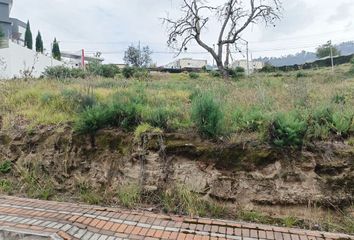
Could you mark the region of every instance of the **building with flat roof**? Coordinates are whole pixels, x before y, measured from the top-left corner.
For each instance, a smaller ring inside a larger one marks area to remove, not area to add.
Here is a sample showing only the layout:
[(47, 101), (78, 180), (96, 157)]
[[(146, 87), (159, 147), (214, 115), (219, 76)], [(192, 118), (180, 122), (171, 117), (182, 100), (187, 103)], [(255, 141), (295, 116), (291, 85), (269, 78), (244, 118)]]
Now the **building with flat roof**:
[(207, 60), (196, 59), (188, 58), (183, 58), (175, 61), (164, 66), (165, 68), (176, 69), (200, 69), (207, 66)]
[(8, 41), (10, 40), (18, 43), (23, 42), (24, 42), (24, 35), (26, 28), (26, 23), (18, 19), (14, 18), (10, 18), (10, 14), (13, 4), (13, 0), (0, 0), (0, 27), (5, 36), (4, 43), (0, 46), (4, 47), (8, 47)]

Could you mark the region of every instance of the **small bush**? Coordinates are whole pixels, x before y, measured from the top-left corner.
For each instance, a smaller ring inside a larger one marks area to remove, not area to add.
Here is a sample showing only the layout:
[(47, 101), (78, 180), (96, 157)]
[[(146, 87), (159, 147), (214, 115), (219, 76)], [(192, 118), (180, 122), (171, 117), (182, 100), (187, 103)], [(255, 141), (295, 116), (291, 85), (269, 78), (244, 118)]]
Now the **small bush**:
[(118, 189), (117, 196), (121, 205), (128, 208), (133, 208), (138, 204), (141, 202), (141, 191), (138, 185), (134, 184), (131, 184), (127, 185), (123, 185)]
[(12, 192), (13, 190), (13, 186), (11, 182), (6, 179), (0, 179), (0, 193), (6, 193), (8, 194)]
[(215, 101), (214, 97), (209, 93), (202, 93), (194, 98), (192, 101), (192, 120), (196, 125), (200, 133), (208, 137), (215, 137), (222, 133), (221, 132), (222, 127), (221, 127), (224, 116), (219, 103)]
[(297, 71), (296, 78), (302, 78), (307, 77), (307, 74), (301, 71), (299, 71), (298, 73)]
[(155, 108), (151, 108), (147, 106), (146, 105), (142, 111), (142, 120), (148, 123), (154, 127), (163, 128), (161, 129), (166, 129), (168, 128), (168, 124), (170, 117), (170, 111), (165, 107), (160, 106), (160, 107)]
[(306, 133), (307, 129), (307, 125), (305, 121), (301, 120), (297, 113), (289, 113), (287, 114), (278, 114), (273, 122), (270, 126), (269, 130), (269, 134), (271, 143), (279, 147), (293, 146), (294, 147), (301, 147), (303, 144), (304, 137)]
[(103, 202), (103, 198), (101, 194), (96, 192), (87, 182), (81, 182), (79, 183), (78, 183), (77, 187), (79, 191), (81, 201), (92, 205), (96, 205), (101, 203)]
[(147, 69), (141, 68), (135, 68), (133, 75), (134, 78), (136, 79), (145, 81), (149, 79), (149, 71)]
[(265, 124), (268, 120), (268, 116), (258, 108), (254, 107), (249, 110), (241, 109), (237, 109), (233, 114), (233, 123), (236, 129), (242, 131), (247, 131), (252, 132), (259, 131)]
[(0, 163), (0, 173), (6, 174), (10, 172), (12, 168), (12, 164), (11, 161), (6, 160)]
[(198, 79), (199, 78), (199, 74), (195, 72), (190, 72), (189, 75), (190, 78), (193, 79)]
[(307, 137), (311, 140), (315, 139), (318, 140), (325, 140), (329, 138), (331, 131), (331, 124), (333, 111), (332, 108), (325, 106), (327, 107), (322, 107), (315, 109), (309, 114), (308, 119), (308, 126)]
[(221, 75), (220, 71), (212, 70), (214, 71), (210, 71), (209, 75), (216, 78), (220, 78), (221, 76)]
[(345, 137), (347, 137), (352, 129), (352, 124), (354, 116), (354, 114), (350, 112), (335, 112), (332, 116), (332, 129), (334, 133), (338, 136)]
[(110, 121), (111, 114), (108, 107), (103, 105), (98, 105), (87, 109), (79, 115), (78, 119), (75, 124), (75, 130), (79, 133), (92, 133), (108, 125), (109, 119)]
[(127, 66), (128, 67), (124, 67), (122, 71), (123, 76), (126, 78), (128, 78), (128, 79), (133, 77), (135, 72), (135, 68)]
[(48, 77), (49, 78), (63, 79), (67, 78), (71, 78), (72, 76), (71, 69), (67, 67), (61, 66), (57, 66), (53, 67), (50, 67), (46, 68), (44, 72), (44, 76)]
[(112, 64), (106, 64), (101, 66), (101, 75), (99, 76), (102, 76), (106, 78), (114, 78), (118, 73), (119, 75), (120, 70), (119, 69), (116, 65)]
[(229, 75), (230, 76), (235, 79), (238, 79), (244, 77), (245, 73), (245, 69), (241, 67), (237, 67), (234, 69), (229, 69), (227, 70)]

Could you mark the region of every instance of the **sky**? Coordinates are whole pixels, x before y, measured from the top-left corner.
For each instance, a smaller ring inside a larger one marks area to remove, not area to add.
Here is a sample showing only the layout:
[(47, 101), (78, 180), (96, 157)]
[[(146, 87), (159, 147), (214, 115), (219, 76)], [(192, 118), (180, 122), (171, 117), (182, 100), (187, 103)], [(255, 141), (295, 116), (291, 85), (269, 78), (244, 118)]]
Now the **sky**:
[[(102, 52), (106, 63), (123, 63), (124, 52), (130, 44), (145, 46), (147, 45), (155, 52), (152, 56), (154, 62), (159, 66), (169, 63), (177, 58), (188, 57), (208, 60), (210, 65), (213, 61), (204, 50), (194, 43), (189, 46), (188, 51), (178, 56), (166, 44), (167, 36), (166, 27), (162, 23), (161, 18), (168, 16), (175, 17), (180, 16), (181, 0), (14, 0), (11, 16), (24, 21), (29, 20), (34, 37), (39, 29), (45, 44), (45, 48), (50, 49), (50, 44), (56, 36), (58, 40), (62, 51), (78, 52), (83, 48), (89, 55), (95, 52)], [(249, 42), (249, 51), (252, 58), (263, 56), (273, 57), (296, 53), (302, 50), (315, 51), (317, 46), (331, 40), (334, 44), (346, 41), (354, 41), (354, 0), (282, 0), (282, 16), (275, 26), (265, 26), (264, 24), (252, 25), (241, 36)], [(204, 32), (202, 38), (211, 45), (216, 42), (220, 23), (212, 22)], [(241, 53), (233, 56), (234, 59), (245, 59), (245, 46), (240, 42)], [(208, 0), (213, 3), (227, 0)]]

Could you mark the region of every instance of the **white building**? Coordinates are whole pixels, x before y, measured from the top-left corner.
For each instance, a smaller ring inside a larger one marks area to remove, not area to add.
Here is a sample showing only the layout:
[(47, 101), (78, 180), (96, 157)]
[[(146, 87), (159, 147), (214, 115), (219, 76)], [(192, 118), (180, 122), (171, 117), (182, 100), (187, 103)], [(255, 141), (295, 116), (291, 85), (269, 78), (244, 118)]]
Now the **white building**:
[(96, 61), (101, 63), (105, 60), (103, 58), (92, 56), (88, 56), (84, 54), (84, 59), (82, 59), (83, 57), (82, 58), (83, 55), (81, 51), (72, 53), (73, 52), (63, 52), (62, 50), (61, 55), (61, 60), (66, 63), (64, 64), (69, 67), (76, 68), (82, 67), (83, 62), (85, 65), (91, 62), (92, 62)]
[(5, 36), (0, 43), (0, 79), (9, 79), (27, 77), (40, 77), (47, 67), (54, 66), (63, 65), (64, 63), (53, 59), (49, 56), (37, 52), (29, 49), (23, 46), (26, 24), (18, 19), (9, 17), (13, 4), (13, 0), (0, 0), (0, 26)]
[(164, 66), (165, 68), (180, 69), (184, 69), (188, 68), (193, 69), (200, 69), (207, 66), (207, 60), (194, 59), (190, 58), (184, 58), (175, 61)]
[(248, 65), (249, 67), (250, 73), (252, 73), (256, 70), (259, 70), (263, 68), (264, 67), (264, 63), (260, 61), (256, 61), (252, 60), (247, 64), (247, 60), (236, 60), (236, 61), (232, 63), (232, 68), (240, 67), (244, 68), (247, 73)]

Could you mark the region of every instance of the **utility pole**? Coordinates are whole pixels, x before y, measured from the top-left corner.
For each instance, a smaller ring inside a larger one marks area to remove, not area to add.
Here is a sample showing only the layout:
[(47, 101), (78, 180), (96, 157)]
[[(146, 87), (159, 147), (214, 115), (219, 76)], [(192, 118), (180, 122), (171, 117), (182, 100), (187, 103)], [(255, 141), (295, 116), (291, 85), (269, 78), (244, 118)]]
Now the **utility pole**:
[(331, 42), (330, 43), (330, 51), (331, 59), (332, 73), (334, 73), (334, 63), (333, 54), (333, 50)]
[(247, 61), (247, 69), (248, 77), (250, 75), (250, 71), (249, 60), (249, 43), (250, 42), (246, 41), (246, 47)]
[(85, 51), (86, 50), (82, 49), (81, 60), (81, 65), (83, 70), (85, 70)]

